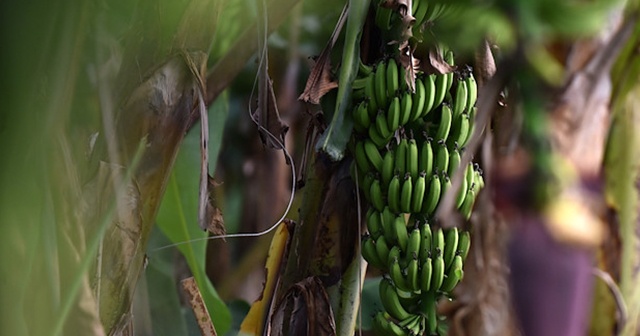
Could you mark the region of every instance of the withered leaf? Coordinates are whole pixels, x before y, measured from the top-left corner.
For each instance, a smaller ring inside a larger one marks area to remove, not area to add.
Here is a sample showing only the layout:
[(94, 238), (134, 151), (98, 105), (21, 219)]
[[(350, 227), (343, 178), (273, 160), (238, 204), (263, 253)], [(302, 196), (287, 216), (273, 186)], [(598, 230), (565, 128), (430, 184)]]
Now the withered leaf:
[(263, 144), (269, 148), (278, 149), (284, 149), (285, 135), (288, 130), (288, 126), (283, 123), (280, 117), (273, 88), (272, 81), (269, 76), (265, 65), (259, 76), (259, 83), (258, 106), (254, 113), (254, 117), (258, 123), (259, 127), (259, 133)]
[(205, 222), (206, 226), (206, 230), (213, 235), (217, 236), (226, 234), (226, 229), (224, 224), (224, 220), (221, 209), (217, 207), (215, 203), (214, 193), (213, 189), (221, 185), (215, 181), (211, 176), (208, 176), (208, 195), (206, 207)]
[(329, 57), (346, 20), (347, 7), (345, 6), (338, 21), (330, 39), (318, 58), (317, 58), (306, 83), (305, 89), (298, 99), (302, 101), (317, 105), (320, 103), (320, 98), (333, 89), (338, 87), (338, 83), (331, 78), (331, 66)]
[(434, 49), (430, 49), (429, 54), (427, 59), (420, 62), (420, 70), (428, 74), (445, 74), (454, 71), (455, 67), (450, 65), (443, 59), (443, 53), (438, 50)]
[[(283, 298), (277, 305), (272, 319), (270, 324), (271, 334), (276, 336), (285, 335), (336, 336), (336, 329), (335, 322), (328, 296), (322, 283), (317, 277), (309, 277), (297, 283), (290, 288)], [(285, 321), (286, 316), (289, 311), (290, 313), (289, 319)]]
[(404, 78), (405, 82), (412, 92), (415, 92), (415, 84), (416, 72), (419, 68), (420, 61), (414, 57), (415, 48), (408, 40), (405, 43), (399, 46), (400, 50), (399, 58), (399, 62), (405, 71), (404, 72)]

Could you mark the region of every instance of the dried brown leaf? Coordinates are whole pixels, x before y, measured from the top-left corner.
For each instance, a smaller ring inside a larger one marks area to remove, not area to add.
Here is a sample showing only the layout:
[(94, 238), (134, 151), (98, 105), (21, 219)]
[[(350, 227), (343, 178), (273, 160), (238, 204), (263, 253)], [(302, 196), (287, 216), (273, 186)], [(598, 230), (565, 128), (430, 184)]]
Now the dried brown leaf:
[(318, 58), (317, 58), (306, 83), (305, 89), (298, 99), (302, 101), (317, 105), (320, 103), (320, 98), (333, 89), (338, 87), (338, 83), (332, 79), (331, 72), (330, 55), (333, 48), (343, 27), (346, 20), (347, 7), (345, 6), (338, 21), (330, 39)]
[(428, 74), (445, 74), (454, 71), (455, 67), (450, 65), (445, 61), (443, 57), (443, 53), (435, 49), (430, 49), (427, 60), (420, 62), (420, 70)]
[(259, 84), (258, 107), (254, 113), (254, 117), (259, 125), (259, 133), (263, 144), (269, 148), (278, 149), (284, 149), (285, 135), (288, 130), (288, 126), (283, 123), (280, 117), (277, 105), (275, 94), (273, 88), (272, 81), (269, 76), (267, 66), (265, 65), (259, 76)]
[(206, 230), (213, 235), (217, 236), (226, 234), (226, 229), (224, 224), (224, 220), (221, 209), (216, 206), (213, 189), (220, 185), (210, 176), (208, 176), (208, 197), (206, 207), (206, 213), (205, 218)]

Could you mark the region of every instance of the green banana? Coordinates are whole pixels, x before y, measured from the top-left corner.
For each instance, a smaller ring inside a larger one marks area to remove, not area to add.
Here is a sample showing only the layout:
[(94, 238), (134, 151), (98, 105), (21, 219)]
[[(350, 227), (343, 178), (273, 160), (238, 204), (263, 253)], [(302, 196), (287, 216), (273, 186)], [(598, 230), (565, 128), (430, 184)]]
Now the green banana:
[(454, 227), (446, 231), (445, 244), (444, 249), (443, 256), (445, 263), (445, 269), (448, 270), (452, 264), (457, 251), (459, 236), (458, 228)]
[(420, 117), (424, 117), (428, 115), (433, 109), (437, 105), (435, 104), (436, 100), (436, 95), (437, 91), (436, 86), (436, 79), (435, 75), (431, 75), (424, 77), (425, 97), (425, 102), (423, 108), (421, 112)]
[(400, 100), (397, 96), (392, 99), (386, 115), (386, 119), (388, 130), (392, 133), (396, 131), (399, 127), (401, 114)]
[(408, 266), (407, 267), (407, 281), (408, 285), (414, 292), (420, 290), (419, 275), (420, 271), (419, 269), (419, 265), (417, 256), (414, 256), (409, 262)]
[(378, 172), (382, 172), (382, 166), (383, 160), (379, 150), (375, 144), (370, 139), (366, 139), (363, 143), (364, 150), (368, 159), (372, 166)]
[(449, 144), (457, 146), (458, 148), (462, 148), (466, 145), (466, 141), (469, 137), (471, 129), (471, 122), (468, 113), (463, 113), (456, 121), (452, 128), (448, 141)]
[(449, 176), (448, 176), (445, 171), (440, 177), (441, 181), (441, 198), (445, 196), (447, 192), (451, 189), (452, 184)]
[(369, 128), (371, 124), (371, 121), (369, 117), (368, 108), (368, 102), (364, 101), (359, 103), (357, 107), (353, 110), (353, 115), (354, 125), (356, 125), (361, 129), (360, 133), (365, 130)]
[(415, 139), (412, 138), (408, 140), (408, 144), (406, 152), (406, 162), (405, 166), (406, 170), (411, 176), (412, 179), (415, 180), (417, 179), (419, 171), (419, 152), (417, 143)]
[(426, 292), (430, 290), (431, 286), (433, 270), (432, 259), (431, 257), (427, 257), (424, 261), (422, 265), (420, 276), (420, 287), (423, 292)]
[(480, 189), (484, 188), (485, 185), (481, 170), (477, 169), (479, 170), (475, 170), (474, 177), (474, 182), (478, 187), (478, 189)]
[(391, 263), (396, 259), (400, 260), (399, 259), (401, 254), (400, 246), (396, 245), (393, 245), (390, 249), (388, 257), (388, 260), (382, 262), (386, 262), (387, 267), (390, 267)]
[(419, 259), (424, 262), (428, 258), (431, 256), (432, 246), (432, 233), (430, 225), (426, 222), (420, 226), (421, 236), (420, 250), (419, 255)]
[(459, 236), (458, 249), (457, 254), (460, 255), (463, 261), (466, 260), (467, 256), (469, 252), (471, 243), (469, 231), (462, 231)]
[(434, 108), (441, 105), (445, 97), (448, 90), (449, 90), (448, 85), (448, 78), (446, 74), (433, 75), (436, 77), (433, 80), (435, 89), (435, 93), (433, 107)]
[(413, 104), (413, 96), (409, 92), (405, 92), (402, 96), (401, 102), (400, 105), (400, 125), (405, 125), (410, 121)]
[(399, 143), (395, 150), (395, 169), (396, 173), (400, 174), (400, 176), (404, 176), (407, 172), (406, 163), (406, 154), (408, 150), (408, 142), (406, 138), (402, 138)]
[(375, 87), (374, 85), (375, 93), (375, 97), (377, 104), (379, 108), (383, 108), (387, 106), (387, 102), (386, 81), (386, 64), (383, 60), (377, 64), (375, 75)]
[(447, 174), (450, 176), (454, 176), (457, 170), (460, 165), (461, 159), (461, 154), (458, 148), (455, 148), (451, 151), (449, 151), (449, 160), (447, 170)]
[(400, 204), (400, 178), (396, 173), (392, 178), (389, 184), (388, 190), (388, 194), (387, 199), (390, 210), (395, 213), (401, 213)]
[(400, 208), (402, 212), (407, 213), (411, 212), (411, 201), (413, 185), (410, 174), (406, 173), (401, 187), (400, 202)]
[(459, 283), (463, 276), (463, 262), (461, 256), (457, 255), (452, 262), (451, 269), (447, 272), (447, 276), (442, 284), (440, 289), (445, 292), (451, 292), (455, 287)]
[(386, 81), (387, 97), (393, 97), (396, 95), (399, 88), (399, 73), (398, 66), (394, 58), (390, 58), (387, 64), (386, 71), (387, 71), (386, 75), (387, 79)]
[[(389, 274), (392, 280), (396, 287), (404, 291), (412, 291), (408, 284), (404, 274), (403, 274), (399, 259), (395, 258), (390, 262), (389, 267)], [(399, 319), (403, 319), (403, 318), (395, 316), (388, 310), (387, 310), (391, 315)], [(395, 296), (397, 297), (397, 293), (394, 289)], [(387, 309), (386, 305), (384, 309)]]
[(466, 177), (462, 179), (462, 182), (460, 188), (456, 197), (456, 209), (459, 209), (463, 203), (465, 198), (466, 198), (467, 190), (469, 187), (467, 178)]
[(436, 150), (435, 159), (436, 173), (445, 173), (448, 171), (449, 163), (449, 152), (447, 147), (444, 141), (440, 140), (437, 144), (438, 146)]
[(440, 121), (437, 132), (436, 131), (435, 141), (446, 141), (450, 131), (452, 122), (452, 113), (451, 109), (448, 104), (443, 104), (441, 110), (441, 116)]
[(416, 227), (412, 229), (408, 242), (407, 247), (404, 254), (406, 259), (411, 258), (416, 258), (419, 256), (422, 237), (420, 229)]
[(423, 311), (426, 311), (426, 316), (428, 324), (429, 335), (438, 335), (437, 333), (438, 319), (436, 309), (437, 300), (435, 296), (435, 290), (426, 293), (426, 297), (423, 300), (425, 306)]
[(359, 60), (359, 66), (358, 73), (359, 77), (368, 77), (369, 75), (373, 73), (373, 67), (365, 64), (361, 61), (363, 60)]
[(390, 249), (385, 239), (384, 235), (381, 235), (375, 242), (376, 252), (380, 261), (383, 263), (388, 260), (388, 256), (390, 251)]
[(409, 237), (405, 223), (404, 216), (400, 215), (402, 216), (397, 216), (393, 223), (396, 241), (401, 250), (405, 251), (409, 242)]
[(456, 91), (452, 110), (453, 112), (453, 118), (457, 118), (465, 111), (467, 107), (468, 95), (467, 82), (461, 79), (457, 81)]
[(434, 153), (431, 144), (431, 138), (427, 137), (421, 144), (418, 166), (419, 171), (424, 171), (426, 176), (431, 176), (433, 169)]
[(440, 289), (441, 286), (444, 280), (445, 270), (445, 264), (443, 256), (439, 255), (432, 259), (433, 265), (432, 280), (430, 289), (434, 291)]
[(433, 174), (430, 180), (429, 187), (427, 194), (423, 201), (422, 212), (429, 215), (433, 214), (439, 202), (441, 195), (441, 182), (439, 177), (437, 174)]
[(362, 240), (361, 247), (361, 253), (364, 259), (371, 265), (379, 269), (386, 269), (386, 265), (379, 259), (376, 249), (375, 243), (373, 239), (369, 236), (365, 235)]
[(370, 208), (367, 212), (366, 217), (366, 223), (369, 234), (374, 240), (376, 239), (383, 233), (382, 228), (382, 224), (380, 218), (380, 213), (376, 210), (374, 208)]
[(423, 111), (425, 104), (425, 99), (429, 93), (426, 90), (425, 85), (422, 80), (418, 77), (415, 82), (415, 92), (412, 106), (411, 111), (411, 115), (409, 121), (410, 122), (417, 120), (421, 115)]
[(460, 136), (459, 147), (462, 148), (469, 142), (476, 126), (475, 123), (475, 113), (477, 109), (477, 107), (473, 107), (469, 113), (468, 114), (467, 113), (469, 126), (467, 131), (466, 132), (466, 136), (462, 137), (462, 130)]
[(413, 15), (415, 19), (414, 27), (420, 27), (425, 21), (427, 12), (429, 8), (429, 1), (426, 1), (414, 0), (413, 4), (417, 4), (412, 7), (416, 7), (413, 11)]
[(434, 233), (433, 231), (432, 239), (433, 237), (432, 250), (432, 258), (434, 258), (442, 255), (445, 245), (445, 240), (444, 233), (442, 229), (443, 228), (438, 228)]
[(371, 171), (370, 171), (364, 176), (361, 187), (360, 188), (363, 192), (365, 199), (370, 200), (371, 200), (371, 196), (370, 192), (371, 186), (376, 177), (375, 173)]
[(461, 206), (460, 207), (460, 212), (467, 221), (470, 218), (475, 200), (475, 189), (473, 186), (468, 189), (463, 202)]
[(419, 175), (416, 180), (414, 184), (411, 203), (411, 211), (414, 213), (419, 213), (422, 211), (422, 207), (426, 189), (426, 176), (423, 170)]
[[(452, 51), (451, 50), (447, 50), (444, 56), (444, 60), (451, 66), (453, 67), (454, 65), (454, 56)], [(451, 88), (453, 83), (454, 76), (454, 72), (452, 71), (444, 75), (448, 76), (447, 77), (447, 84), (446, 89), (448, 93)]]
[(384, 336), (407, 336), (407, 334), (396, 324), (388, 318), (388, 314), (383, 312), (379, 312), (373, 317), (372, 324), (372, 328), (375, 335)]
[(385, 137), (382, 136), (373, 125), (368, 129), (369, 140), (370, 139), (378, 149), (385, 147), (391, 138), (391, 136)]
[(467, 87), (468, 91), (466, 107), (466, 111), (470, 111), (474, 107), (477, 100), (477, 84), (472, 72), (470, 71), (467, 76), (465, 80)]
[(381, 214), (381, 219), (383, 230), (383, 234), (387, 243), (391, 245), (392, 244), (396, 243), (396, 238), (394, 226), (394, 222), (397, 216), (396, 214), (392, 212), (388, 206), (385, 206)]
[(376, 115), (379, 107), (376, 100), (375, 95), (375, 75), (372, 71), (367, 77), (367, 81), (365, 84), (364, 91), (365, 95), (368, 100), (368, 109), (370, 118)]
[(384, 111), (380, 110), (374, 122), (375, 126), (375, 128), (382, 137), (386, 139), (392, 136), (393, 132), (389, 127), (387, 121), (387, 115)]
[(382, 184), (385, 185), (389, 185), (390, 182), (393, 176), (393, 172), (395, 164), (394, 163), (394, 153), (390, 151), (386, 151), (383, 157), (382, 167), (381, 172), (381, 176)]
[(357, 167), (360, 171), (364, 172), (368, 172), (372, 170), (373, 168), (368, 158), (364, 148), (364, 141), (360, 141), (356, 143), (355, 148), (354, 155)]
[(379, 6), (376, 8), (376, 12), (375, 21), (377, 26), (381, 29), (385, 31), (390, 29), (391, 27), (391, 20), (393, 12), (392, 9), (387, 8)]
[(384, 200), (380, 184), (380, 180), (376, 179), (374, 179), (371, 184), (370, 189), (370, 201), (373, 205), (378, 211), (382, 211), (384, 207)]

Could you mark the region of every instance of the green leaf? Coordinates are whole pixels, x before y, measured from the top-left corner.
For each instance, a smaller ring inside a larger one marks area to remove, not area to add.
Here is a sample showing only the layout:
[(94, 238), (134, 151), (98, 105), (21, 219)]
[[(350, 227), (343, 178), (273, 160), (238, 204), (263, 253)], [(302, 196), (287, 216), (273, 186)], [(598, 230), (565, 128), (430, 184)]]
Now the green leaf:
[[(185, 243), (176, 246), (185, 258), (195, 279), (216, 329), (221, 335), (229, 329), (231, 322), (230, 312), (207, 277), (205, 271), (206, 241), (202, 240), (191, 242), (191, 240), (204, 238), (208, 235), (200, 229), (197, 222), (197, 207), (198, 199), (200, 155), (199, 150), (199, 126), (195, 125), (192, 130), (185, 138), (175, 163), (157, 218), (157, 226), (172, 243)], [(211, 107), (209, 113), (209, 143), (210, 169), (215, 166), (221, 145), (224, 125), (228, 112), (227, 95), (222, 95)], [(162, 292), (155, 295), (163, 295)]]
[(335, 110), (330, 124), (320, 138), (316, 148), (327, 153), (332, 160), (336, 161), (340, 161), (344, 155), (344, 151), (351, 134), (353, 123), (351, 118), (347, 117), (347, 110), (351, 104), (351, 99), (352, 83), (357, 74), (359, 58), (359, 50), (360, 40), (364, 23), (370, 2), (369, 0), (349, 0), (348, 18), (346, 25), (346, 32), (339, 79), (339, 84)]

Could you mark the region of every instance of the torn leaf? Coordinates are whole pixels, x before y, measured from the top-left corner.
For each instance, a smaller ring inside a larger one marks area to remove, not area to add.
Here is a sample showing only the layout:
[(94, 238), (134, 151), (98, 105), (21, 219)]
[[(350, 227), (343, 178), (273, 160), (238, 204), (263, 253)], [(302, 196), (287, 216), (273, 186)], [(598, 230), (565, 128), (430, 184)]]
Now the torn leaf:
[(217, 236), (226, 234), (226, 230), (223, 217), (221, 210), (217, 207), (215, 203), (214, 194), (213, 190), (220, 185), (210, 176), (208, 176), (208, 197), (206, 207), (205, 221), (206, 227), (202, 229), (204, 229), (213, 235)]
[(445, 74), (454, 71), (455, 67), (450, 65), (445, 61), (443, 57), (443, 53), (438, 50), (430, 49), (428, 57), (426, 61), (421, 62), (420, 66), (420, 70), (428, 74)]
[(288, 126), (283, 123), (280, 117), (273, 88), (272, 82), (268, 73), (267, 61), (266, 59), (259, 76), (259, 84), (258, 105), (253, 117), (258, 122), (259, 128), (259, 133), (263, 144), (269, 148), (278, 149), (284, 149), (285, 135), (288, 130)]
[(317, 58), (306, 83), (305, 89), (298, 99), (302, 101), (317, 105), (320, 103), (320, 98), (333, 89), (338, 87), (338, 83), (332, 79), (331, 72), (330, 55), (333, 48), (343, 27), (346, 17), (346, 7), (344, 7), (343, 11), (329, 41), (318, 58)]

